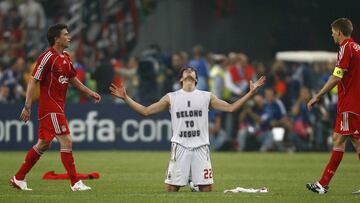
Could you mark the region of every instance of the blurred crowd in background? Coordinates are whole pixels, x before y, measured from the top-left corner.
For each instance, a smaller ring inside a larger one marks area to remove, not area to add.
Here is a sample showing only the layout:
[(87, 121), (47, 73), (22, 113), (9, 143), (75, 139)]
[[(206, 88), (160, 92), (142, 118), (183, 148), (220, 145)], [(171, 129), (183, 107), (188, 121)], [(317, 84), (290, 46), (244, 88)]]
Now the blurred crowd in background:
[[(72, 44), (68, 51), (70, 54), (79, 79), (88, 86), (102, 94), (105, 102), (119, 102), (110, 97), (108, 89), (110, 83), (125, 84), (128, 95), (145, 105), (156, 101), (168, 92), (181, 88), (178, 82), (180, 67), (191, 66), (198, 71), (199, 79), (197, 89), (210, 91), (225, 101), (234, 102), (248, 91), (250, 79), (254, 81), (264, 74), (267, 78), (265, 87), (259, 90), (256, 96), (237, 112), (231, 114), (210, 110), (209, 117), (212, 150), (254, 151), (325, 151), (331, 147), (329, 140), (336, 113), (336, 88), (332, 91), (311, 111), (307, 111), (306, 104), (314, 92), (319, 90), (331, 74), (335, 63), (287, 63), (275, 60), (265, 62), (243, 53), (236, 52), (222, 53), (213, 53), (205, 51), (205, 46), (195, 44), (192, 50), (175, 53), (165, 53), (157, 43), (151, 44), (139, 57), (129, 54), (135, 43), (139, 25), (144, 18), (152, 11), (154, 1), (143, 1), (138, 5), (115, 1), (107, 1), (103, 4), (99, 1), (69, 1), (47, 1), (40, 3), (34, 0), (20, 0), (16, 1), (0, 1), (0, 103), (23, 103), (27, 85), (38, 56), (47, 48), (46, 31), (48, 26), (58, 22), (68, 22), (72, 36)], [(71, 87), (68, 93), (68, 102), (77, 103), (85, 103), (91, 100)], [(33, 98), (37, 99), (40, 92), (36, 92)], [(81, 10), (82, 15), (78, 15)]]

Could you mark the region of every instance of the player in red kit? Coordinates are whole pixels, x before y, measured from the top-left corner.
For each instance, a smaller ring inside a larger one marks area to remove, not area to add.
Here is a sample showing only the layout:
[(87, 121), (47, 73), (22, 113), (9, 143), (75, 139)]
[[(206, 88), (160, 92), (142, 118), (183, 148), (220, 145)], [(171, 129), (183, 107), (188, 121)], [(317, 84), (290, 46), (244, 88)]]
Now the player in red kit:
[(316, 193), (323, 194), (328, 191), (328, 186), (342, 159), (345, 149), (346, 140), (350, 138), (360, 160), (360, 104), (359, 106), (360, 96), (359, 92), (360, 88), (360, 45), (351, 39), (351, 35), (353, 28), (352, 22), (346, 18), (340, 18), (331, 23), (333, 41), (340, 46), (338, 53), (336, 66), (332, 74), (326, 84), (322, 88), (307, 104), (309, 110), (319, 101), (321, 97), (337, 85), (338, 91), (338, 99), (336, 124), (333, 136), (333, 151), (329, 162), (326, 167), (320, 180), (314, 183), (309, 183), (306, 185), (308, 189)]
[(73, 86), (91, 97), (98, 103), (101, 99), (100, 95), (94, 92), (81, 83), (76, 76), (76, 72), (71, 62), (68, 53), (63, 50), (69, 47), (71, 38), (68, 31), (68, 27), (63, 24), (57, 24), (49, 28), (47, 35), (50, 48), (41, 55), (38, 60), (27, 88), (25, 104), (20, 116), (21, 121), (27, 122), (30, 118), (33, 92), (37, 83), (40, 83), (40, 92), (38, 116), (39, 120), (38, 141), (28, 152), (23, 163), (17, 173), (10, 180), (10, 184), (14, 187), (23, 190), (31, 190), (27, 185), (25, 178), (26, 175), (36, 163), (44, 152), (49, 148), (54, 136), (60, 144), (61, 160), (71, 180), (71, 191), (80, 191), (88, 190), (92, 189), (81, 182), (77, 177), (72, 151), (72, 141), (64, 112), (64, 107), (67, 89), (69, 83)]

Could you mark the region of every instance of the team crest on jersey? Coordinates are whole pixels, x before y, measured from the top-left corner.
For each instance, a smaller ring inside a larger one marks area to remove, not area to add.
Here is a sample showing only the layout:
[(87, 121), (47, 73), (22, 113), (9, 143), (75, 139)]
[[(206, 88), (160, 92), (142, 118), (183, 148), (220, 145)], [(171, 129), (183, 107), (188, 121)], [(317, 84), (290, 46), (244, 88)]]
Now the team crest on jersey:
[(68, 82), (69, 78), (65, 76), (61, 75), (58, 80), (61, 84), (69, 83)]
[(62, 125), (61, 128), (62, 132), (66, 132), (66, 130), (67, 130), (65, 125)]
[(353, 49), (356, 51), (360, 51), (360, 45), (355, 43), (353, 45)]

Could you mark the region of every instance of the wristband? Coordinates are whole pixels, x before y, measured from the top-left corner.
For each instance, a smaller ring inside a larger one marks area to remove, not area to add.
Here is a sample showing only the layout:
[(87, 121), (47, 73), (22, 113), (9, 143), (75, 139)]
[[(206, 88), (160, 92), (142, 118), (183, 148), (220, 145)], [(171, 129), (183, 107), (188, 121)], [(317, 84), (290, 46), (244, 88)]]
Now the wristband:
[(31, 106), (24, 105), (24, 109), (30, 112), (31, 110)]

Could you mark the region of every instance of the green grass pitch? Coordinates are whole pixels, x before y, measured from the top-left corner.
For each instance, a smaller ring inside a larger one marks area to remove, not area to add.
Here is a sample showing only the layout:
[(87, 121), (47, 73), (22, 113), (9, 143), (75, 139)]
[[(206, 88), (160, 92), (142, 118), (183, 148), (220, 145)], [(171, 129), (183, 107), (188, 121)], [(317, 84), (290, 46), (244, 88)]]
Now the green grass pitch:
[[(212, 153), (212, 161), (215, 181), (213, 193), (191, 193), (188, 187), (181, 188), (179, 193), (164, 193), (164, 179), (169, 157), (169, 152), (150, 152), (96, 151), (92, 152), (76, 151), (74, 153), (78, 171), (83, 173), (97, 171), (102, 175), (98, 180), (85, 180), (85, 183), (92, 187), (92, 191), (86, 192), (70, 192), (69, 181), (63, 180), (41, 180), (43, 173), (50, 170), (60, 173), (64, 172), (58, 152), (52, 151), (46, 153), (28, 175), (28, 185), (34, 191), (21, 191), (11, 188), (8, 184), (8, 180), (16, 171), (24, 159), (25, 152), (0, 152), (0, 202), (60, 202), (64, 203), (75, 202), (317, 202), (360, 202), (360, 195), (350, 194), (355, 190), (360, 189), (360, 164), (355, 153), (346, 153), (342, 162), (330, 186), (330, 191), (324, 195), (320, 195), (310, 192), (305, 188), (305, 184), (310, 181), (314, 181), (318, 179), (329, 158), (330, 153), (300, 153), (296, 154), (276, 153), (230, 153), (216, 152)], [(265, 186), (270, 189), (269, 193), (250, 193), (224, 194), (223, 190), (238, 187), (236, 186), (257, 188)]]

